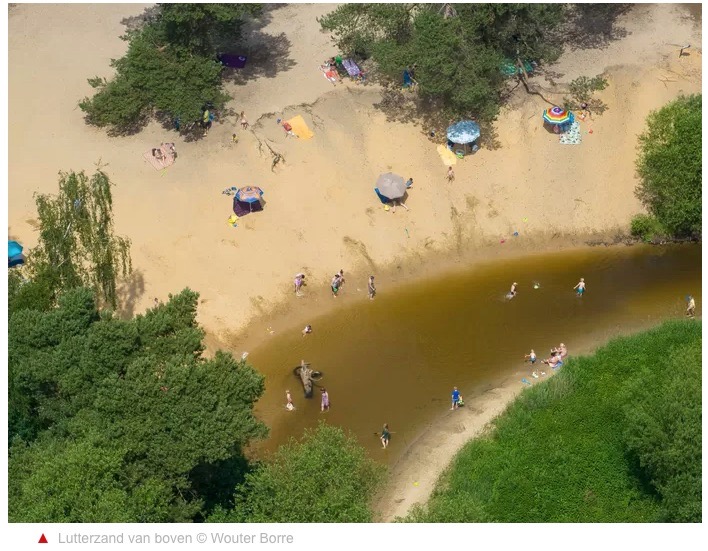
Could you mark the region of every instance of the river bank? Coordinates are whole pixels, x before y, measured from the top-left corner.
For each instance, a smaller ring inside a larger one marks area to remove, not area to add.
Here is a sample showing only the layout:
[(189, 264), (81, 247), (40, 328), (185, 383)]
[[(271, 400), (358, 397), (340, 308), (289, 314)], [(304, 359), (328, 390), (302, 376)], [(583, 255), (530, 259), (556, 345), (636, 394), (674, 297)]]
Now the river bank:
[[(99, 158), (115, 183), (114, 208), (117, 232), (131, 238), (135, 275), (123, 287), (122, 311), (129, 316), (188, 286), (201, 293), (199, 321), (216, 341), (228, 343), (238, 331), (265, 332), (258, 319), (277, 314), (290, 297), (292, 276), (302, 270), (312, 286), (325, 289), (334, 271), (362, 274), (400, 271), (405, 279), (409, 267), (474, 248), (493, 255), (494, 244), (509, 250), (516, 239), (529, 247), (550, 248), (566, 237), (616, 233), (626, 227), (632, 215), (643, 210), (634, 195), (634, 152), (647, 113), (682, 93), (700, 91), (700, 48), (679, 59), (670, 43), (700, 43), (700, 28), (675, 5), (643, 6), (613, 22), (616, 33), (599, 47), (570, 49), (554, 67), (556, 84), (544, 84), (544, 95), (557, 102), (563, 98), (563, 85), (581, 72), (606, 72), (610, 86), (600, 94), (609, 111), (585, 125), (582, 145), (564, 146), (542, 128), (540, 114), (546, 105), (537, 96), (515, 95), (495, 123), (497, 148), (485, 149), (457, 164), (455, 184), (445, 183), (445, 168), (424, 129), (409, 120), (395, 123), (381, 101), (380, 88), (346, 83), (333, 87), (315, 68), (334, 51), (328, 37), (320, 32), (316, 18), (330, 10), (332, 5), (275, 5), (256, 31), (253, 47), (276, 43), (268, 59), (254, 57), (251, 72), (229, 86), (235, 112), (245, 110), (253, 130), (241, 133), (235, 120), (221, 120), (203, 141), (185, 143), (154, 123), (135, 136), (115, 139), (85, 124), (76, 102), (92, 91), (85, 79), (95, 75), (110, 77), (109, 61), (125, 52), (123, 17), (139, 15), (143, 6), (127, 5), (17, 5), (9, 14), (10, 129), (9, 140), (9, 234), (31, 249), (36, 239), (33, 193), (55, 193), (58, 170), (92, 170)], [(379, 174), (390, 170), (415, 179), (407, 203), (411, 211), (384, 212), (371, 187)], [(265, 189), (266, 210), (241, 218), (236, 229), (226, 224), (232, 201), (220, 193), (227, 186), (256, 184)], [(142, 160), (142, 151), (161, 141), (176, 141), (180, 160), (166, 172), (156, 172)], [(310, 141), (286, 139), (275, 121), (301, 113), (316, 135)], [(288, 162), (271, 172), (271, 158), (258, 146), (265, 142), (284, 155)], [(66, 28), (91, 29), (82, 40), (67, 39)], [(43, 85), (51, 79), (64, 83), (59, 90)], [(230, 142), (233, 131), (239, 132), (239, 144)]]

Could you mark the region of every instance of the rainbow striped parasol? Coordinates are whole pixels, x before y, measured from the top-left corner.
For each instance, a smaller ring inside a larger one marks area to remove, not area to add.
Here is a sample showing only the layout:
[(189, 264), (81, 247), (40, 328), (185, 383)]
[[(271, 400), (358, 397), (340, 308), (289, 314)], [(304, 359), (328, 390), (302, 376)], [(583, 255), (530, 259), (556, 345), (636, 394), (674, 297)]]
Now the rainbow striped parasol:
[(571, 123), (574, 121), (574, 117), (573, 113), (562, 108), (558, 106), (554, 106), (554, 107), (546, 109), (543, 113), (543, 117), (544, 121), (550, 124), (555, 125), (563, 125)]

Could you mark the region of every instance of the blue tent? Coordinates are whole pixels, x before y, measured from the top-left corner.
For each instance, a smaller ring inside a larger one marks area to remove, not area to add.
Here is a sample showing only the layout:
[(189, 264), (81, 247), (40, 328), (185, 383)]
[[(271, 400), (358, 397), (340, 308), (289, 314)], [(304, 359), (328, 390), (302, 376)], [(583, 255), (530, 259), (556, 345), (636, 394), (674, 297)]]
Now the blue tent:
[(8, 241), (8, 258), (13, 257), (22, 253), (23, 249), (23, 248), (18, 242), (14, 241)]
[(13, 267), (24, 263), (24, 257), (22, 254), (23, 248), (20, 244), (15, 241), (8, 241), (8, 267)]

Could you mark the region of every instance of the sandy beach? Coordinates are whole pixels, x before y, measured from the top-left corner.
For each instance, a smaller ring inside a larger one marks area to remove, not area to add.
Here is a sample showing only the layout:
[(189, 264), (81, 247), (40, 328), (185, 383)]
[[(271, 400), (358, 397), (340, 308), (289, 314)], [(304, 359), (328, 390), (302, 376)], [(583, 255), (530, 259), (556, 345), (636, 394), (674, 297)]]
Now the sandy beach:
[[(243, 132), (234, 117), (216, 123), (206, 139), (187, 143), (153, 123), (137, 135), (117, 138), (85, 124), (77, 102), (92, 92), (86, 78), (113, 74), (108, 62), (125, 52), (123, 18), (139, 15), (150, 4), (18, 5), (9, 8), (9, 235), (30, 249), (36, 242), (34, 193), (55, 193), (58, 171), (92, 171), (98, 162), (113, 180), (116, 231), (131, 238), (134, 276), (123, 285), (123, 312), (138, 313), (188, 286), (200, 293), (199, 321), (207, 331), (210, 347), (256, 342), (249, 336), (272, 324), (286, 325), (304, 314), (335, 306), (326, 289), (333, 273), (342, 267), (361, 290), (338, 300), (364, 298), (368, 273), (376, 273), (380, 290), (397, 278), (418, 277), (449, 266), (454, 260), (548, 250), (626, 231), (632, 216), (644, 209), (634, 195), (636, 144), (647, 114), (681, 94), (701, 92), (701, 29), (681, 5), (651, 4), (637, 6), (616, 20), (612, 37), (592, 48), (569, 49), (552, 69), (555, 83), (538, 81), (547, 99), (561, 102), (566, 83), (579, 76), (604, 73), (610, 85), (598, 95), (609, 107), (604, 114), (582, 122), (582, 144), (563, 145), (541, 125), (541, 112), (549, 104), (518, 89), (495, 123), (497, 147), (485, 148), (454, 166), (457, 178), (451, 185), (428, 131), (412, 121), (392, 122), (390, 109), (382, 108), (378, 86), (328, 82), (317, 67), (336, 51), (328, 36), (320, 31), (316, 18), (334, 9), (328, 4), (271, 5), (260, 24), (254, 24), (246, 71), (227, 86), (234, 112), (245, 111), (252, 128)], [(515, 384), (491, 392), (448, 429), (443, 442), (425, 435), (393, 470), (389, 498), (378, 511), (388, 521), (429, 496), (439, 475), (466, 440), (480, 432), (520, 390)], [(404, 210), (385, 212), (372, 189), (379, 174), (390, 171), (415, 179)], [(221, 192), (225, 187), (250, 185), (264, 189), (265, 210), (241, 218), (235, 228), (227, 224), (232, 200)], [(143, 160), (142, 152), (165, 141), (175, 141), (180, 158), (166, 171), (157, 171)], [(276, 121), (301, 114), (315, 136), (309, 140), (287, 138)], [(303, 271), (309, 283), (304, 298), (293, 297), (292, 276)], [(267, 145), (285, 158), (273, 171)], [(694, 44), (681, 59), (676, 44)]]

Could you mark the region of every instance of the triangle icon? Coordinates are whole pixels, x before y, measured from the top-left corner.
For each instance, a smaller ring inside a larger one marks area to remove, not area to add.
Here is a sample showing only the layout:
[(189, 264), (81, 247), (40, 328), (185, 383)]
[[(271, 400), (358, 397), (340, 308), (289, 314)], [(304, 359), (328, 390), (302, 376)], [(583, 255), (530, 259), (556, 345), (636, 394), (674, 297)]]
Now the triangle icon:
[(42, 533), (42, 534), (38, 542), (38, 543), (42, 543), (44, 544), (48, 543), (46, 536)]

